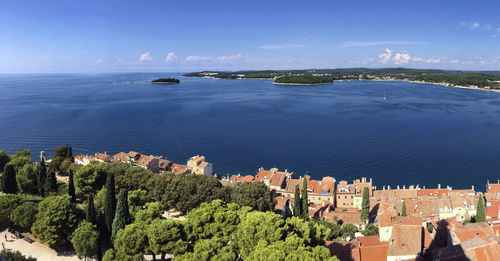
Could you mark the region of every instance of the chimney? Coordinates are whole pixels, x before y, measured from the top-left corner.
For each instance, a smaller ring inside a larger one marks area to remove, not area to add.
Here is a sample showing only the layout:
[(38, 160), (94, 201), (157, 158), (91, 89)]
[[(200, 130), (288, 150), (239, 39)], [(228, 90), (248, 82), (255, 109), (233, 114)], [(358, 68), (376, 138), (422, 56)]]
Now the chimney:
[(475, 188), (473, 184), (471, 189), (474, 191)]
[(415, 186), (411, 185), (410, 184), (409, 189), (414, 189), (414, 187)]
[(365, 183), (366, 181), (366, 177), (362, 177), (362, 182)]
[(441, 184), (438, 184), (438, 189), (441, 189)]
[(398, 184), (397, 187), (398, 191), (400, 188), (400, 186)]
[(385, 190), (385, 184), (383, 187), (383, 190)]
[(388, 190), (390, 190), (391, 189), (389, 184), (388, 186)]
[(403, 185), (403, 189), (406, 189), (405, 186), (406, 185)]
[(423, 189), (426, 189), (425, 185), (424, 187), (423, 185)]

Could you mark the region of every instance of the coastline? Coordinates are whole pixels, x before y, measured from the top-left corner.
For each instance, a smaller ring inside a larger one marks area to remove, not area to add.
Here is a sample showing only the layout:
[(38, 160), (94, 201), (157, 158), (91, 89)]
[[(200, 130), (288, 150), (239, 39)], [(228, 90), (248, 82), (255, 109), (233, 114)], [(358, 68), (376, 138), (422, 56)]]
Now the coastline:
[[(369, 81), (392, 82), (404, 82), (422, 84), (428, 84), (441, 86), (451, 88), (456, 88), (474, 90), (494, 92), (500, 92), (500, 89), (488, 89), (476, 87), (460, 86), (451, 85), (444, 83), (426, 82), (409, 80), (399, 79), (377, 79), (369, 80), (371, 79), (356, 80), (335, 80), (330, 83), (307, 84), (295, 83), (277, 83), (273, 81), (273, 84), (278, 85), (302, 86), (326, 85), (331, 84), (336, 82), (353, 81), (364, 81), (371, 82)], [(193, 78), (208, 78), (220, 80), (235, 80), (231, 79), (220, 78), (209, 76), (182, 76), (180, 77)], [(242, 80), (248, 79), (271, 80), (275, 80), (272, 78), (236, 78)]]
[(307, 84), (305, 83), (277, 83), (273, 81), (273, 84), (278, 85), (283, 85), (300, 86), (306, 86), (323, 85), (328, 85), (333, 83), (334, 82), (324, 83)]

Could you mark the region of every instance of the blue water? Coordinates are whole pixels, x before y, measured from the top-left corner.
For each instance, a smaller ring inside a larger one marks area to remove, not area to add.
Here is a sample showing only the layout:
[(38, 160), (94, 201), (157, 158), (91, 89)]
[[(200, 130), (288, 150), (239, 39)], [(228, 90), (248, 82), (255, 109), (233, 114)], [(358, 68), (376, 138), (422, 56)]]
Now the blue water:
[[(78, 74), (0, 75), (0, 148), (12, 154), (17, 150), (30, 149), (37, 160), (40, 149), (50, 152), (59, 145), (71, 144), (75, 153), (116, 152), (134, 150), (147, 154), (163, 155), (176, 162), (185, 163), (190, 156), (202, 154), (213, 164), (218, 174), (255, 174), (259, 167), (288, 169), (300, 175), (307, 173), (316, 178), (326, 175), (349, 180), (363, 176), (372, 177), (377, 186), (392, 184), (450, 185), (456, 188), (467, 188), (474, 184), (477, 189), (484, 189), (487, 179), (494, 180), (499, 179), (500, 159), (500, 93), (451, 88), (402, 82), (337, 82), (331, 85), (311, 86), (287, 86), (273, 85), (269, 80), (219, 80), (199, 78), (181, 78), (181, 85), (153, 85), (148, 82), (158, 77), (179, 76), (175, 74), (153, 73), (135, 73), (131, 74)], [(383, 100), (384, 91), (389, 99)]]

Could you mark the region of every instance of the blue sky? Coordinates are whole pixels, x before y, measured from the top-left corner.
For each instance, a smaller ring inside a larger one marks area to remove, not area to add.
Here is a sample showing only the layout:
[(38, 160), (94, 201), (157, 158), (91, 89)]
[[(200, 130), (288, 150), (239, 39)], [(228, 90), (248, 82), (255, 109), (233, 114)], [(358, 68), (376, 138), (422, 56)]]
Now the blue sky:
[(276, 1), (272, 0), (264, 1), (191, 1), (187, 0), (141, 1), (49, 1), (1, 0), (0, 5), (0, 73), (37, 72), (104, 72), (159, 71), (179, 72), (209, 69), (225, 70), (248, 69), (293, 69), (304, 68), (389, 67), (434, 68), (474, 70), (500, 70), (500, 1), (411, 1), (407, 0), (365, 1)]

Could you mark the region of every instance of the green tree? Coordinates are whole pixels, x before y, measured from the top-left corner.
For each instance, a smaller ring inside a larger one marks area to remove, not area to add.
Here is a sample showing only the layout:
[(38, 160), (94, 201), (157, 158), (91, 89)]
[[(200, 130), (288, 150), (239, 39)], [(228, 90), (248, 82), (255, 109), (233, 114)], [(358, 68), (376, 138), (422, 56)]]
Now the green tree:
[(363, 235), (366, 236), (378, 236), (379, 234), (379, 228), (376, 226), (372, 224), (368, 224), (362, 232)]
[(105, 255), (103, 257), (103, 261), (113, 261), (117, 260), (116, 253), (116, 252), (113, 248), (109, 248), (105, 253)]
[(116, 171), (115, 177), (116, 185), (120, 188), (125, 188), (128, 190), (145, 189), (149, 179), (154, 175), (150, 170), (137, 166), (130, 166), (126, 165), (122, 167), (126, 167), (125, 172)]
[(145, 208), (138, 211), (135, 215), (135, 222), (142, 222), (146, 224), (149, 224), (154, 220), (162, 217), (163, 211), (164, 213), (163, 207), (160, 203), (156, 202), (151, 202), (146, 204)]
[(10, 157), (8, 155), (4, 150), (0, 150), (0, 172), (3, 172), (5, 165), (10, 161)]
[(273, 211), (276, 203), (269, 188), (262, 182), (257, 182), (253, 183), (247, 182), (238, 183), (231, 187), (231, 202), (237, 203), (241, 206), (248, 206), (255, 210), (262, 211)]
[(14, 166), (9, 163), (5, 166), (4, 171), (2, 177), (2, 191), (5, 193), (12, 194), (16, 194), (18, 189), (17, 187), (16, 174), (14, 167)]
[(87, 200), (86, 220), (86, 221), (91, 223), (92, 224), (96, 224), (96, 215), (94, 205), (94, 198), (93, 194), (90, 194)]
[(249, 210), (249, 206), (241, 209), (236, 203), (226, 203), (220, 200), (215, 200), (209, 203), (202, 203), (200, 207), (194, 209), (188, 213), (185, 228), (189, 240), (194, 241), (202, 239), (207, 239), (216, 237), (221, 239), (221, 242), (225, 243), (231, 240), (232, 234), (236, 231), (237, 227), (240, 222), (240, 216)]
[(303, 218), (307, 218), (309, 217), (308, 208), (309, 201), (308, 200), (307, 181), (307, 176), (304, 175), (303, 179), (302, 190), (302, 195), (301, 199), (302, 203), (302, 214)]
[(249, 212), (238, 226), (238, 228), (234, 235), (234, 239), (243, 258), (248, 257), (260, 241), (264, 241), (270, 243), (280, 240), (285, 235), (286, 231), (283, 220), (280, 215), (269, 212)]
[(183, 222), (177, 220), (169, 219), (155, 219), (148, 228), (147, 232), (149, 243), (150, 248), (153, 253), (162, 255), (162, 259), (164, 259), (164, 254), (168, 252), (172, 253), (176, 256), (185, 253), (187, 249), (188, 245), (186, 241), (186, 236), (184, 232), (184, 227)]
[(131, 260), (129, 261), (141, 260), (145, 252), (149, 249), (148, 238), (146, 233), (147, 229), (147, 225), (140, 223), (134, 223), (126, 226), (117, 233), (116, 238), (114, 242), (116, 253), (117, 260)]
[(87, 221), (82, 221), (74, 232), (72, 236), (71, 242), (76, 252), (78, 258), (87, 257), (91, 257), (97, 255), (99, 244), (98, 236), (98, 232), (96, 226), (91, 223)]
[(136, 212), (136, 208), (139, 207), (143, 206), (146, 202), (148, 198), (148, 195), (146, 190), (138, 189), (133, 191), (132, 192), (128, 197), (129, 205), (132, 206), (132, 212), (134, 213)]
[(68, 237), (73, 230), (76, 224), (75, 205), (71, 202), (71, 198), (67, 195), (63, 195), (61, 196), (53, 196), (45, 198), (39, 205), (39, 211), (36, 217), (36, 220), (32, 227), (33, 235), (43, 243), (47, 243), (50, 245), (59, 245), (65, 243)]
[(8, 223), (10, 219), (11, 215), (16, 208), (24, 202), (21, 197), (21, 196), (13, 194), (7, 194), (3, 195), (0, 195), (0, 225), (4, 225)]
[(74, 183), (74, 179), (73, 170), (70, 170), (69, 173), (69, 179), (68, 190), (68, 194), (71, 198), (71, 200), (74, 204), (76, 201), (76, 196)]
[(400, 215), (406, 217), (407, 215), (407, 207), (405, 201), (403, 201), (401, 209), (401, 211)]
[(12, 213), (11, 218), (13, 222), (21, 227), (30, 229), (36, 220), (36, 216), (38, 212), (38, 208), (36, 204), (32, 202), (25, 202), (17, 207)]
[(130, 218), (128, 202), (127, 192), (125, 189), (121, 189), (119, 193), (117, 205), (114, 219), (112, 225), (112, 232), (111, 237), (112, 241), (114, 241), (119, 230), (123, 229), (128, 223), (130, 223), (131, 218)]
[(476, 209), (476, 214), (474, 218), (475, 220), (475, 222), (485, 222), (486, 220), (486, 211), (484, 202), (482, 194), (480, 194)]
[(39, 166), (37, 173), (37, 188), (38, 192), (40, 195), (44, 195), (44, 186), (47, 175), (47, 170), (46, 165), (44, 160), (42, 158), (42, 160), (38, 166)]
[(31, 257), (28, 257), (24, 256), (21, 252), (17, 251), (7, 250), (2, 250), (1, 253), (1, 255), (5, 260), (10, 261), (36, 261), (37, 259), (30, 256)]
[(203, 175), (187, 174), (168, 174), (163, 176), (167, 180), (163, 184), (166, 186), (161, 189), (154, 189), (158, 194), (154, 196), (161, 201), (160, 202), (169, 208), (174, 208), (179, 211), (185, 213), (199, 206), (205, 202), (211, 202), (212, 200), (219, 199), (229, 202), (230, 193), (226, 188), (222, 188), (221, 183), (216, 178)]
[(31, 164), (27, 164), (16, 174), (16, 179), (18, 187), (20, 193), (26, 194), (28, 193), (32, 194), (36, 194), (37, 193), (36, 188), (36, 174), (35, 165)]
[(81, 168), (75, 173), (74, 180), (77, 195), (82, 194), (86, 196), (92, 193), (96, 193), (104, 185), (105, 173), (101, 165), (102, 164), (88, 164)]
[(343, 239), (347, 239), (348, 237), (351, 239), (353, 239), (355, 235), (356, 232), (358, 232), (358, 228), (355, 225), (351, 224), (347, 224), (343, 225), (341, 230)]
[(368, 222), (370, 207), (369, 190), (366, 186), (363, 190), (362, 202), (361, 209), (361, 221), (366, 222)]
[(296, 184), (294, 194), (293, 211), (294, 216), (298, 217), (302, 216), (302, 204), (300, 196), (300, 193), (299, 184)]
[(51, 195), (49, 194), (53, 193), (57, 192), (57, 182), (55, 174), (53, 171), (54, 170), (50, 170), (45, 180), (43, 188), (44, 194), (46, 196)]
[(104, 207), (105, 223), (107, 229), (111, 233), (113, 220), (115, 215), (116, 205), (115, 184), (114, 175), (113, 173), (109, 173), (107, 177), (106, 184), (105, 205)]

